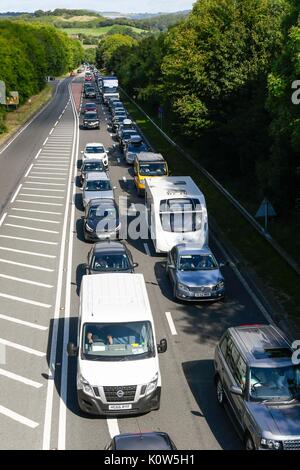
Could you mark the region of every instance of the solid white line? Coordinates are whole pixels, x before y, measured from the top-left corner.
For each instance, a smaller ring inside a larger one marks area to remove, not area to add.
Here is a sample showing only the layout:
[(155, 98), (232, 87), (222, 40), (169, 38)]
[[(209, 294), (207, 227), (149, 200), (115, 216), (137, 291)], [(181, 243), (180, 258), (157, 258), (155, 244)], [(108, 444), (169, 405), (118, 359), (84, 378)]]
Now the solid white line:
[(113, 437), (120, 434), (120, 432), (117, 419), (113, 418), (107, 418), (107, 422), (109, 433), (111, 438), (115, 438)]
[(34, 204), (32, 205), (37, 204), (41, 205), (56, 206), (61, 206), (64, 204), (56, 203), (43, 202), (31, 201), (18, 199), (16, 202), (25, 203)]
[(0, 247), (0, 250), (2, 250), (19, 253), (26, 254), (34, 256), (43, 257), (53, 259), (57, 258), (56, 257), (56, 255), (52, 255), (40, 253), (21, 250), (13, 248), (4, 247)]
[(50, 136), (53, 132), (54, 130), (54, 129), (53, 127), (49, 133)]
[(44, 331), (48, 330), (48, 327), (47, 327), (33, 323), (18, 319), (11, 317), (6, 315), (0, 314), (0, 319), (25, 326)]
[(28, 217), (27, 217), (12, 215), (7, 216), (10, 217), (25, 220), (29, 220), (33, 221), (44, 222), (54, 224), (58, 224), (61, 222), (55, 221), (54, 221), (46, 219), (40, 219)]
[(66, 178), (55, 177), (51, 177), (35, 176), (29, 176), (29, 178), (35, 179), (39, 179), (54, 180), (65, 180)]
[(177, 332), (170, 312), (165, 312), (166, 317), (171, 331), (172, 336), (173, 335), (177, 335)]
[(24, 177), (26, 178), (30, 172), (33, 166), (33, 164), (31, 164), (28, 169)]
[[(35, 197), (42, 198), (59, 199), (64, 199), (64, 197), (62, 196), (45, 195), (36, 194), (20, 193), (20, 196), (24, 196)], [(25, 188), (24, 189), (25, 191)]]
[[(56, 171), (32, 171), (32, 175), (56, 175), (59, 173)], [(60, 176), (61, 175), (66, 174), (68, 173), (64, 171), (59, 171)]]
[(149, 247), (147, 243), (142, 244), (144, 245), (144, 248), (147, 255), (150, 256), (150, 251)]
[[(42, 188), (33, 188), (29, 187), (31, 188), (26, 187), (26, 189), (24, 186), (24, 190), (39, 191), (56, 192), (64, 192), (64, 190), (60, 189), (56, 189), (46, 188), (48, 189)], [(27, 184), (32, 184), (30, 183), (29, 183)]]
[[(65, 184), (61, 183), (48, 183), (47, 181), (47, 186), (65, 186)], [(26, 183), (29, 184), (41, 185), (45, 186), (45, 183), (43, 182), (32, 182), (34, 181)]]
[(23, 229), (36, 231), (41, 232), (57, 234), (59, 233), (59, 231), (55, 231), (44, 229), (35, 228), (26, 226), (19, 225), (7, 223), (4, 225), (17, 228), (21, 228)]
[(32, 242), (37, 243), (52, 245), (57, 245), (58, 243), (58, 242), (40, 241), (42, 240), (30, 239), (21, 237), (9, 236), (0, 234), (0, 237), (3, 238), (12, 239), (16, 240)]
[(23, 416), (1, 405), (0, 406), (0, 414), (4, 415), (12, 419), (33, 429), (40, 425), (38, 423)]
[(31, 354), (35, 355), (39, 357), (45, 357), (46, 355), (46, 353), (24, 346), (21, 345), (4, 339), (2, 338), (0, 338), (0, 344), (20, 350), (28, 353)]
[(36, 160), (39, 156), (42, 150), (42, 149), (41, 147), (35, 157)]
[(22, 186), (22, 184), (20, 184), (13, 196), (10, 202), (13, 203), (15, 200)]
[(0, 262), (4, 262), (3, 263), (15, 265), (29, 268), (44, 271), (48, 272), (52, 272), (54, 271), (53, 269), (38, 267), (40, 266), (31, 265), (17, 262), (4, 259), (0, 258)]
[(68, 165), (67, 164), (59, 163), (46, 163), (42, 162), (35, 165), (34, 168), (41, 169), (54, 169), (56, 168), (61, 169), (67, 169), (68, 167)]
[[(30, 212), (46, 214), (61, 215), (61, 213), (60, 212), (56, 212), (40, 210), (27, 209), (19, 208), (12, 208), (12, 210), (26, 212)], [(50, 190), (53, 191), (61, 191), (59, 190)], [(40, 189), (35, 189), (38, 190)]]
[[(66, 288), (65, 293), (65, 315), (63, 327), (63, 336), (61, 376), (60, 404), (59, 409), (58, 443), (58, 449), (62, 450), (65, 449), (66, 443), (66, 426), (67, 398), (68, 376), (68, 367), (67, 344), (69, 340), (70, 317), (71, 313), (71, 291), (72, 269), (72, 261), (74, 236), (73, 231), (75, 224), (75, 204), (76, 186), (74, 183), (72, 193), (72, 202), (71, 215), (69, 227), (69, 242), (67, 258), (68, 262), (67, 267)], [(79, 133), (77, 130), (76, 139), (76, 150), (74, 146), (73, 151), (75, 151), (74, 156), (78, 155), (79, 147)], [(74, 168), (73, 181), (75, 182), (77, 171), (77, 162), (74, 157)], [(76, 114), (74, 101), (72, 99), (72, 107), (75, 123), (77, 114)]]
[(44, 385), (42, 384), (14, 373), (8, 371), (4, 369), (0, 368), (0, 375), (4, 376), (12, 380), (14, 380), (23, 383), (23, 384), (31, 386), (35, 388), (40, 388)]
[(0, 273), (0, 277), (6, 279), (8, 279), (19, 282), (32, 285), (35, 285), (47, 288), (53, 288), (53, 286), (51, 285), (33, 281), (25, 279), (12, 276), (10, 276), (3, 274)]
[(7, 213), (4, 213), (1, 218), (0, 221), (0, 227), (2, 225), (7, 215)]
[[(55, 380), (56, 367), (55, 369), (58, 341), (58, 325), (60, 313), (61, 299), (62, 295), (63, 273), (64, 263), (68, 222), (68, 218), (71, 194), (72, 182), (72, 169), (75, 162), (75, 153), (78, 125), (73, 107), (74, 124), (73, 145), (70, 162), (70, 170), (68, 182), (68, 190), (65, 205), (65, 210), (61, 241), (60, 254), (58, 273), (57, 288), (54, 313), (53, 316), (53, 325), (50, 350), (49, 368), (48, 375), (50, 379), (48, 381), (47, 388), (45, 412), (42, 450), (50, 450), (51, 430), (52, 421), (53, 401), (55, 383), (54, 378)], [(69, 87), (69, 94), (71, 91), (71, 87)]]
[(43, 145), (44, 147), (47, 142), (48, 140), (48, 136), (43, 143)]

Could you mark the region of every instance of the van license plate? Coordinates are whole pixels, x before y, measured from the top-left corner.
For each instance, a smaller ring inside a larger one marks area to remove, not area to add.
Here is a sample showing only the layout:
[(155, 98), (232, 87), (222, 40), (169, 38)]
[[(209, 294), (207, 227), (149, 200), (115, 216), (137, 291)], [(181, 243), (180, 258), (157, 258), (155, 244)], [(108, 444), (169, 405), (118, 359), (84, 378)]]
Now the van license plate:
[(132, 408), (132, 404), (120, 404), (118, 405), (109, 405), (109, 410), (125, 410), (130, 409)]
[(195, 293), (195, 297), (208, 297), (212, 295), (209, 293)]

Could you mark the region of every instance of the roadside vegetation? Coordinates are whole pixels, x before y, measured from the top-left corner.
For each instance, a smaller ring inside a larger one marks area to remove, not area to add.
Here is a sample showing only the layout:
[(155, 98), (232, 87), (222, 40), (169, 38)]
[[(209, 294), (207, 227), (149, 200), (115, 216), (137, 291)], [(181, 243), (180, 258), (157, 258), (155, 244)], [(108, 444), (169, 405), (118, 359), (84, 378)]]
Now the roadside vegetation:
[(299, 79), (300, 28), (299, 23), (299, 6), (297, 0), (198, 0), (189, 15), (163, 33), (146, 37), (133, 44), (126, 45), (116, 38), (116, 47), (111, 47), (112, 54), (104, 53), (105, 37), (99, 44), (97, 54), (97, 65), (117, 74), (123, 87), (156, 119), (159, 105), (163, 107), (163, 128), (222, 183), (254, 214), (265, 196), (270, 200), (278, 214), (270, 223), (270, 233), (300, 262), (300, 124), (300, 107), (292, 103), (292, 81)]

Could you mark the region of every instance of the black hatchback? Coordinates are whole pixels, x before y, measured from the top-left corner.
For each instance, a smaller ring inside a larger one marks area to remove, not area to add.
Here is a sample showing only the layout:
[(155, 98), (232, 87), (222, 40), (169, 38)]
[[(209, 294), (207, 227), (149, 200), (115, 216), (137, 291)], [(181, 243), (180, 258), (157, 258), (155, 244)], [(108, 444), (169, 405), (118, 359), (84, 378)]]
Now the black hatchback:
[(95, 244), (88, 254), (88, 262), (86, 266), (86, 274), (95, 274), (115, 272), (130, 273), (134, 273), (134, 268), (138, 266), (138, 264), (133, 262), (131, 253), (124, 243), (116, 241), (100, 241)]
[(134, 433), (122, 434), (114, 436), (110, 443), (106, 446), (105, 450), (150, 450), (175, 450), (177, 449), (175, 445), (167, 433), (163, 432), (149, 432), (147, 433)]

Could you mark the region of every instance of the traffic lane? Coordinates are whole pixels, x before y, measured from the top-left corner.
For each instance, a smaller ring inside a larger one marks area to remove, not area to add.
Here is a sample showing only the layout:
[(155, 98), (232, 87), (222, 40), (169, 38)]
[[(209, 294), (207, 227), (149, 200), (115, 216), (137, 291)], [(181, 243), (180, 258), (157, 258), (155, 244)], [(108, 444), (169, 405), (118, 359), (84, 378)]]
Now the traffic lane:
[(0, 176), (0, 213), (6, 205), (13, 194), (20, 179), (24, 174), (29, 163), (36, 154), (42, 145), (51, 128), (50, 126), (54, 124), (61, 113), (68, 99), (68, 80), (64, 80), (60, 85), (54, 98), (46, 108), (8, 147), (0, 156), (1, 171)]

